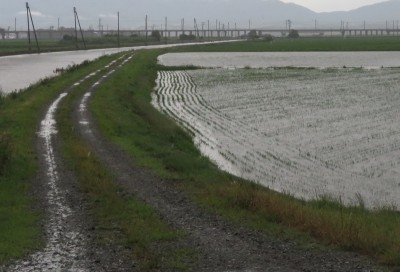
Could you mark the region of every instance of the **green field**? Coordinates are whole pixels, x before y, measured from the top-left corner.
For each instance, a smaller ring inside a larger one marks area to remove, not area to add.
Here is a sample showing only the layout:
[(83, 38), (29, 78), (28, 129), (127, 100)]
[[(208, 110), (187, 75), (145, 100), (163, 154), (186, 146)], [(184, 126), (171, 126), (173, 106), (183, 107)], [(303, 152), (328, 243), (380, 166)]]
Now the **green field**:
[[(68, 51), (77, 50), (85, 50), (85, 45), (82, 40), (78, 40), (77, 44), (74, 39), (70, 37), (70, 38), (62, 40), (52, 40), (48, 39), (44, 40), (38, 40), (40, 52)], [(38, 52), (35, 39), (31, 40), (31, 50), (29, 50), (29, 44), (27, 39), (25, 40), (0, 40), (0, 56), (17, 54), (34, 53)], [(89, 38), (85, 40), (86, 46), (87, 49), (110, 48), (114, 48), (118, 47), (118, 40), (116, 36), (107, 36), (100, 38)], [(119, 43), (120, 47), (141, 46), (155, 44), (165, 44), (167, 40), (162, 40), (159, 42), (151, 38), (146, 39), (145, 37), (121, 37)]]
[[(184, 51), (196, 51), (211, 52), (234, 51), (240, 52), (281, 51), (396, 51), (400, 50), (400, 37), (394, 36), (378, 37), (319, 37), (292, 39), (286, 38), (276, 38), (271, 42), (267, 42), (262, 40), (250, 41), (245, 40), (233, 43), (229, 46), (222, 44), (216, 44), (199, 46), (188, 49), (179, 48), (171, 49), (175, 52)], [(84, 44), (80, 39), (76, 46), (75, 40), (39, 40), (39, 45), (41, 52), (62, 51), (84, 49)], [(0, 40), (0, 56), (5, 55), (14, 54), (29, 53), (28, 40)], [(120, 37), (120, 47), (139, 46), (154, 44), (176, 43), (183, 42), (173, 38), (157, 41), (151, 38), (146, 39), (143, 37)], [(118, 47), (118, 40), (116, 36), (106, 36), (101, 38), (91, 38), (86, 40), (86, 45), (88, 49)], [(35, 40), (32, 40), (31, 47), (31, 52), (37, 52)]]

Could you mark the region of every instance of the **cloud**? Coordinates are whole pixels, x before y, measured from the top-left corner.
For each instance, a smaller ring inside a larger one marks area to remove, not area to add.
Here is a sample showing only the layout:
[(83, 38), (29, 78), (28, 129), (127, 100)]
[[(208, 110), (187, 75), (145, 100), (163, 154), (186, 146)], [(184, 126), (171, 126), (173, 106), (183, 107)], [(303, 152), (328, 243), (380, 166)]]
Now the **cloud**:
[(118, 18), (117, 14), (99, 14), (100, 19), (101, 18), (110, 19), (116, 19)]
[[(31, 10), (32, 17), (48, 18), (56, 18), (53, 16), (44, 14), (38, 11), (33, 11)], [(16, 14), (19, 15), (26, 15), (26, 11), (20, 11)]]

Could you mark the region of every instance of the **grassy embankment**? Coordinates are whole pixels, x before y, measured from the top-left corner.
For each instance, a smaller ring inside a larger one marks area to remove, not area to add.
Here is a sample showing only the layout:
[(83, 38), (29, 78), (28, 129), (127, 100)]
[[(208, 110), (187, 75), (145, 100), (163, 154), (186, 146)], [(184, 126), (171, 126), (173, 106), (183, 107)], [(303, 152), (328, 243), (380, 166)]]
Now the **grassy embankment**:
[(102, 66), (108, 61), (108, 57), (104, 57), (92, 65), (84, 62), (78, 70), (75, 65), (61, 77), (50, 79), (45, 79), (21, 93), (13, 93), (7, 96), (0, 96), (0, 223), (0, 264), (14, 258), (19, 257), (31, 250), (37, 249), (43, 245), (40, 224), (41, 212), (34, 208), (35, 198), (32, 194), (32, 182), (36, 175), (37, 167), (37, 158), (35, 142), (38, 122), (44, 105), (48, 104), (61, 90), (96, 68)]
[[(337, 203), (324, 199), (319, 201), (307, 202), (297, 200), (289, 196), (276, 193), (252, 183), (244, 181), (221, 172), (198, 152), (193, 145), (191, 138), (178, 126), (168, 118), (156, 111), (150, 104), (150, 94), (153, 88), (157, 70), (163, 68), (156, 65), (156, 56), (164, 51), (152, 51), (139, 52), (133, 61), (114, 75), (112, 79), (100, 87), (93, 99), (91, 106), (102, 130), (111, 140), (121, 146), (144, 165), (153, 168), (162, 176), (180, 180), (182, 187), (191, 192), (194, 199), (206, 207), (221, 214), (230, 219), (279, 236), (292, 237), (300, 232), (317, 239), (327, 244), (350, 250), (354, 250), (373, 257), (382, 263), (396, 266), (400, 265), (400, 213), (391, 210), (367, 211), (363, 206), (346, 208)], [(198, 50), (203, 51), (205, 47), (211, 50), (217, 48), (223, 51), (235, 51), (238, 47), (245, 48), (260, 46), (259, 42), (226, 45), (222, 47), (218, 45), (200, 46)], [(178, 50), (197, 51), (197, 48), (192, 47)], [(262, 48), (270, 46), (264, 44)]]

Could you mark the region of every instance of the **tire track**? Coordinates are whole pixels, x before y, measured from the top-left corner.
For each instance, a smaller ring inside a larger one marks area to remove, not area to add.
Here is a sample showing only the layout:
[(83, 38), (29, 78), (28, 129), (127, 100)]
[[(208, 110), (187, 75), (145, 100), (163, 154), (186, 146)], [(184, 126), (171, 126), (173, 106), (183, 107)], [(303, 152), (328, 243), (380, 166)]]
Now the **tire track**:
[[(108, 271), (101, 268), (98, 261), (90, 248), (91, 238), (89, 231), (88, 221), (84, 208), (84, 203), (77, 187), (79, 186), (72, 173), (67, 170), (59, 156), (57, 146), (57, 123), (55, 117), (58, 106), (63, 99), (78, 86), (86, 81), (91, 80), (97, 75), (105, 72), (118, 61), (122, 61), (122, 57), (111, 62), (105, 67), (90, 74), (63, 90), (48, 108), (44, 117), (40, 123), (40, 127), (37, 136), (40, 167), (38, 181), (38, 185), (45, 193), (41, 192), (41, 207), (45, 208), (46, 217), (44, 225), (44, 235), (47, 243), (44, 248), (9, 266), (3, 271), (19, 272), (42, 271), (75, 271), (79, 272), (90, 271)], [(95, 84), (99, 84), (107, 76), (113, 72), (112, 70), (103, 76)]]

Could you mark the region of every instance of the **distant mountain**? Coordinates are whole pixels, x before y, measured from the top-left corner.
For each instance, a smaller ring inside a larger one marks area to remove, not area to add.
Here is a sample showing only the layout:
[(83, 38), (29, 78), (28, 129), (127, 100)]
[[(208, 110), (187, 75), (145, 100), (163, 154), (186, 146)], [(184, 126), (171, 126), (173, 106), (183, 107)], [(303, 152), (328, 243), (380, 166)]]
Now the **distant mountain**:
[[(321, 27), (339, 27), (342, 20), (352, 26), (359, 27), (363, 25), (364, 19), (369, 27), (386, 25), (386, 21), (392, 25), (394, 21), (400, 20), (400, 0), (392, 0), (346, 12), (317, 13), (299, 5), (284, 3), (278, 0), (145, 0), (116, 0), (110, 1), (88, 0), (83, 1), (45, 0), (29, 0), (37, 28), (47, 28), (51, 26), (57, 26), (59, 20), (61, 26), (69, 27), (73, 26), (73, 14), (72, 9), (75, 4), (84, 29), (90, 27), (97, 29), (99, 25), (112, 28), (116, 28), (116, 17), (118, 10), (120, 14), (120, 20), (122, 28), (129, 29), (144, 28), (144, 16), (148, 15), (150, 27), (160, 28), (165, 22), (165, 17), (168, 17), (168, 27), (180, 28), (182, 17), (185, 22), (185, 28), (193, 28), (195, 17), (199, 28), (206, 27), (210, 22), (210, 27), (215, 28), (216, 21), (220, 22), (222, 26), (234, 28), (235, 24), (239, 28), (248, 28), (250, 22), (250, 27), (284, 28), (287, 20), (291, 20), (293, 28), (306, 28), (315, 27), (316, 22)], [(25, 0), (13, 0), (2, 6), (0, 10), (0, 27), (13, 29), (15, 17), (17, 20), (17, 28), (26, 28)]]
[(344, 12), (318, 13), (318, 19), (327, 22), (338, 22), (342, 20), (356, 26), (359, 25), (363, 25), (364, 21), (366, 22), (366, 27), (386, 26), (386, 21), (388, 22), (388, 26), (393, 27), (393, 20), (397, 28), (397, 21), (400, 20), (400, 0), (393, 0), (375, 4), (366, 6), (350, 11)]

